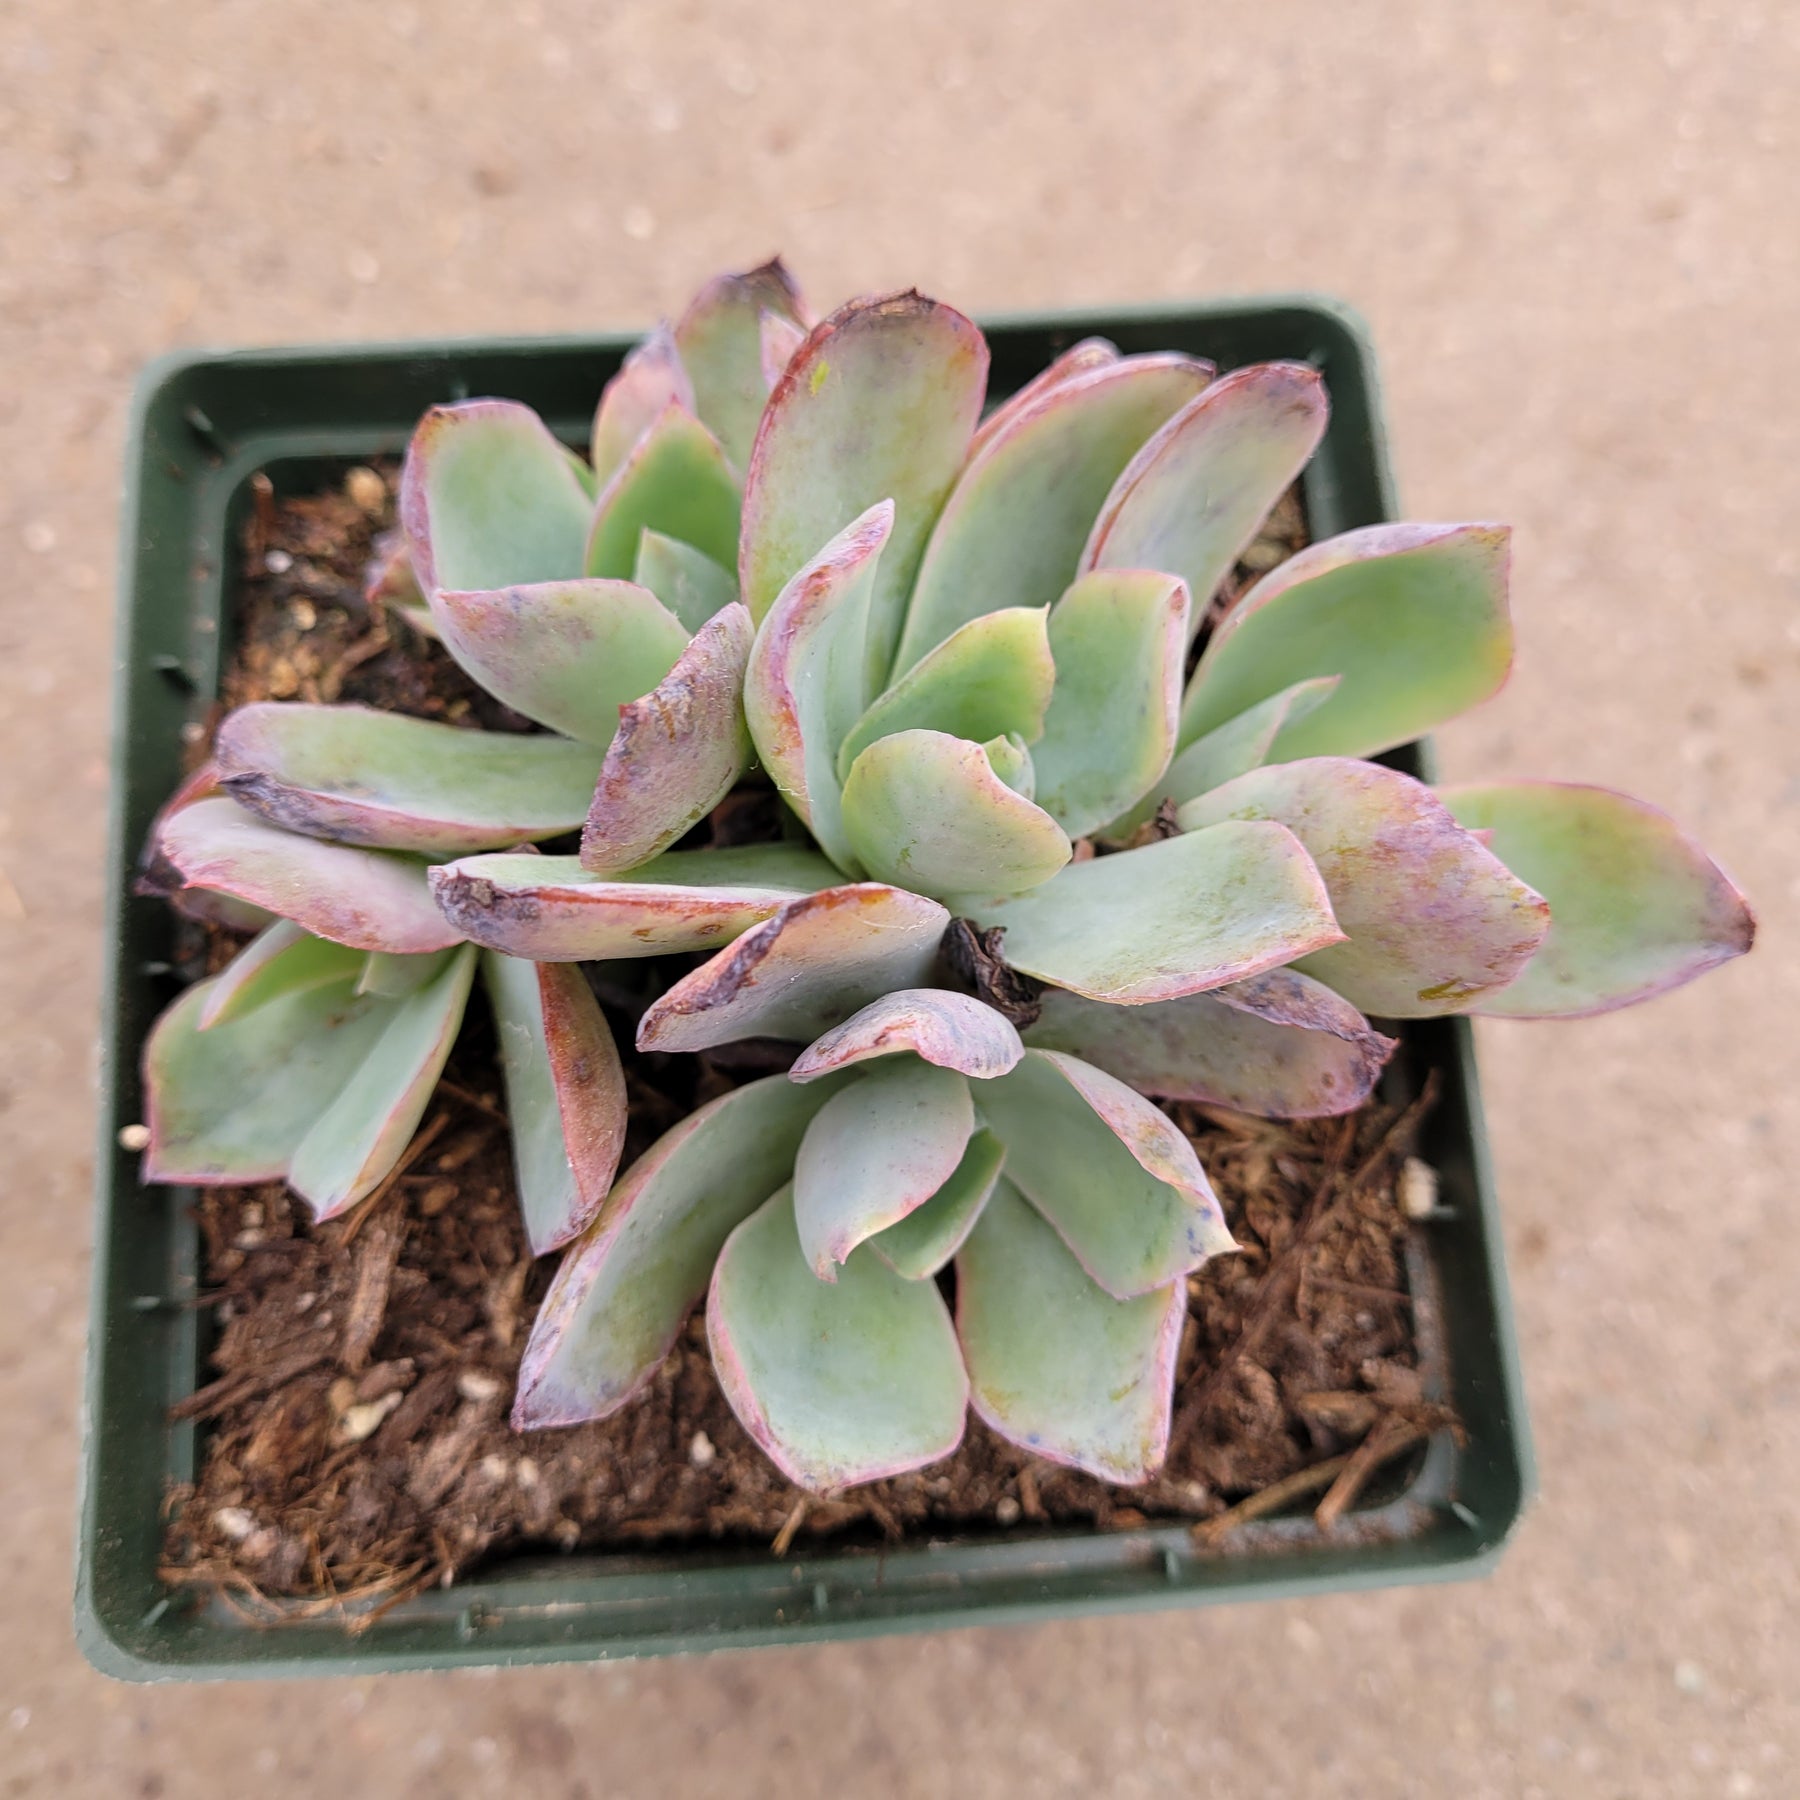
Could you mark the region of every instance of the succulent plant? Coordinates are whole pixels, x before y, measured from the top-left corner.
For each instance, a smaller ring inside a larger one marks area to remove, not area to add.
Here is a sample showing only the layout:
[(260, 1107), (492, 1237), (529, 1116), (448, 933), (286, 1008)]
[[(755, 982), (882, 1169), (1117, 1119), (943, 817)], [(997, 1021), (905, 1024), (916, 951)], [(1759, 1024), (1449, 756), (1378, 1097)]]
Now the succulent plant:
[[(741, 1421), (791, 1479), (820, 1489), (935, 1461), (960, 1439), (966, 1402), (1006, 1438), (1116, 1481), (1143, 1480), (1162, 1460), (1187, 1272), (1232, 1244), (1192, 1149), (1143, 1092), (1296, 1117), (1346, 1110), (1365, 1099), (1394, 1045), (1368, 1023), (1474, 1009), (1569, 1014), (1638, 999), (1748, 946), (1748, 911), (1716, 867), (1647, 808), (1588, 788), (1508, 787), (1448, 797), (1369, 760), (1493, 693), (1511, 664), (1506, 531), (1492, 526), (1383, 526), (1315, 544), (1264, 577), (1219, 615), (1187, 674), (1208, 602), (1324, 433), (1326, 398), (1313, 370), (1273, 363), (1214, 378), (1205, 364), (1084, 343), (978, 426), (986, 352), (972, 324), (910, 293), (845, 307), (797, 346), (772, 392), (749, 462), (738, 563), (742, 597), (758, 624), (744, 686), (756, 753), (845, 883), (791, 902), (675, 983), (642, 1017), (640, 1047), (694, 1051), (752, 1035), (812, 1042), (790, 1072), (714, 1101), (645, 1154), (559, 1269), (522, 1366), (515, 1422), (532, 1427), (606, 1415), (648, 1380), (703, 1293), (716, 1371)], [(955, 929), (1043, 989), (1014, 1025), (960, 986), (942, 951)], [(496, 893), (472, 935), (504, 928), (507, 949), (545, 955), (553, 925)], [(954, 1325), (936, 1278), (955, 1263)], [(549, 898), (518, 870), (528, 907)]]
[[(1602, 790), (1544, 783), (1434, 791), (1371, 760), (1494, 693), (1511, 665), (1507, 532), (1491, 525), (1381, 525), (1312, 544), (1234, 595), (1222, 586), (1328, 426), (1318, 373), (1282, 362), (1231, 371), (1085, 340), (984, 418), (987, 346), (970, 320), (912, 292), (852, 303), (815, 326), (779, 264), (717, 282), (631, 356), (602, 397), (583, 465), (523, 406), (488, 399), (434, 410), (413, 438), (402, 490), (404, 546), (381, 559), (371, 589), (431, 630), (472, 676), (547, 732), (483, 735), (337, 708), (245, 708), (222, 728), (213, 778), (174, 804), (157, 833), (159, 864), (192, 903), (255, 905), (278, 917), (221, 977), (180, 1000), (152, 1038), (153, 1172), (171, 1180), (281, 1172), (327, 1212), (367, 1191), (416, 1126), (482, 946), (501, 1022), (516, 1147), (535, 1245), (570, 1242), (526, 1348), (514, 1418), (522, 1429), (606, 1416), (646, 1384), (702, 1298), (719, 1381), (749, 1433), (795, 1482), (828, 1489), (931, 1463), (958, 1443), (969, 1406), (1012, 1442), (1119, 1482), (1144, 1480), (1163, 1459), (1188, 1274), (1233, 1244), (1198, 1157), (1154, 1095), (1295, 1118), (1347, 1111), (1365, 1101), (1395, 1044), (1370, 1022), (1468, 1011), (1570, 1017), (1647, 997), (1749, 947), (1749, 909), (1713, 863), (1654, 809)], [(701, 952), (641, 1016), (640, 1049), (689, 1053), (752, 1037), (804, 1045), (788, 1073), (738, 1087), (692, 1112), (606, 1190), (622, 1139), (622, 1085), (579, 1105), (570, 1071), (618, 1064), (577, 962)], [(676, 849), (756, 759), (792, 813), (781, 843)], [(289, 1097), (260, 1075), (300, 1044), (308, 1078)], [(577, 855), (519, 849), (582, 828)]]

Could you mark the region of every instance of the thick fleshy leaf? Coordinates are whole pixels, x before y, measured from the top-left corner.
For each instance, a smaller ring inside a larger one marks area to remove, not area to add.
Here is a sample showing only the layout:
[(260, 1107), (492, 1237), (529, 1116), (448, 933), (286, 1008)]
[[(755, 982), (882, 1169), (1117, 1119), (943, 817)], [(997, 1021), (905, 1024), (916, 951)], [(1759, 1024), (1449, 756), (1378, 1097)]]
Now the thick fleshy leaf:
[(218, 977), (207, 983), (208, 997), (197, 1018), (196, 1029), (207, 1030), (243, 1017), (281, 996), (356, 979), (367, 954), (314, 936), (286, 919), (276, 919), (240, 950)]
[(929, 1200), (868, 1240), (869, 1247), (897, 1273), (910, 1280), (927, 1280), (935, 1276), (960, 1249), (992, 1193), (1004, 1163), (1005, 1147), (993, 1133), (984, 1128), (975, 1130), (955, 1171)]
[(1010, 428), (1019, 415), (1035, 405), (1049, 390), (1082, 375), (1118, 362), (1121, 354), (1115, 345), (1105, 338), (1093, 337), (1078, 341), (1030, 380), (994, 407), (980, 423), (971, 442), (969, 456), (970, 463), (983, 452), (988, 442)]
[(390, 1010), (379, 1000), (356, 996), (351, 979), (323, 986), (296, 986), (245, 1015), (203, 1030), (200, 1021), (216, 990), (214, 980), (191, 985), (158, 1019), (144, 1047), (143, 1077), (150, 1142), (142, 1168), (148, 1181), (217, 1184), (284, 1178), (291, 1159), (323, 1111), (352, 1079), (381, 1035)]
[(957, 903), (980, 924), (1005, 928), (1004, 956), (1014, 968), (1095, 999), (1135, 1006), (1214, 988), (1288, 962), (1343, 938), (1318, 872), (1293, 834), (1281, 828), (1234, 824), (1071, 865), (1035, 892), (1010, 900)]
[(598, 489), (604, 487), (626, 460), (632, 450), (672, 404), (690, 414), (695, 411), (695, 390), (669, 327), (663, 323), (627, 355), (619, 372), (604, 386), (591, 432), (590, 461)]
[(828, 855), (849, 874), (861, 873), (844, 832), (836, 765), (837, 749), (868, 705), (869, 688), (866, 657), (868, 611), (884, 549), (894, 525), (894, 506), (885, 500), (872, 507), (832, 540), (784, 586), (759, 628), (745, 677), (744, 702), (748, 726), (765, 769)]
[(413, 629), (433, 638), (437, 637), (437, 629), (415, 575), (403, 530), (396, 528), (377, 534), (372, 545), (372, 554), (363, 574), (363, 596), (367, 606), (387, 608)]
[(843, 790), (844, 826), (855, 855), (874, 877), (935, 896), (966, 890), (995, 895), (1017, 893), (1041, 884), (1070, 860), (1069, 837), (1048, 813), (1009, 787), (998, 775), (981, 746), (938, 731), (911, 730), (880, 738), (857, 758)]
[(512, 1422), (519, 1431), (564, 1426), (607, 1416), (630, 1400), (656, 1372), (706, 1289), (725, 1239), (790, 1175), (802, 1133), (838, 1084), (829, 1081), (802, 1088), (778, 1076), (741, 1086), (697, 1108), (647, 1150), (616, 1184), (593, 1225), (564, 1256), (540, 1309), (522, 1357)]
[(1329, 675), (1303, 680), (1273, 695), (1184, 745), (1160, 787), (1179, 805), (1269, 761), (1273, 746), (1283, 729), (1308, 717), (1337, 690), (1342, 677)]
[(970, 619), (998, 607), (1051, 605), (1076, 578), (1087, 534), (1115, 481), (1147, 439), (1208, 386), (1211, 365), (1173, 354), (1126, 357), (1056, 383), (991, 432), (958, 478), (929, 541), (908, 608), (895, 668), (905, 670)]
[(635, 568), (642, 531), (651, 529), (689, 544), (723, 565), (736, 554), (741, 500), (739, 483), (716, 439), (692, 414), (671, 403), (597, 495), (583, 566), (590, 577), (627, 577)]
[(1144, 1092), (1166, 1098), (1209, 1102), (1265, 1117), (1304, 1118), (1342, 1114), (1364, 1103), (1397, 1043), (1375, 1031), (1351, 1004), (1316, 980), (1286, 968), (1179, 999), (1124, 1009), (1053, 988), (1044, 994), (1040, 1016), (1024, 1035), (1032, 1047), (1071, 1052)]
[(1312, 758), (1253, 771), (1180, 808), (1182, 829), (1220, 828), (1220, 821), (1276, 821), (1293, 831), (1315, 862), (1347, 941), (1308, 955), (1300, 966), (1368, 1013), (1391, 1018), (1426, 1017), (1467, 1010), (1471, 1001), (1513, 981), (1544, 939), (1550, 917), (1547, 903), (1456, 821), (1427, 787), (1396, 771), (1349, 758)]
[(318, 1221), (334, 1217), (371, 1192), (392, 1169), (416, 1131), (460, 1027), (475, 968), (476, 951), (466, 945), (449, 958), (435, 979), (404, 1000), (383, 1003), (382, 1030), (351, 1078), (320, 1114), (295, 1150), (287, 1171), (288, 1184), (310, 1204)]
[(910, 988), (886, 993), (813, 1042), (788, 1071), (792, 1080), (807, 1080), (839, 1068), (905, 1052), (931, 1063), (982, 1080), (992, 1079), (1016, 1066), (1024, 1051), (1018, 1032), (1001, 1013), (970, 996), (940, 988)]
[(297, 923), (315, 935), (358, 949), (408, 953), (436, 950), (461, 941), (462, 934), (446, 920), (432, 900), (425, 864), (408, 855), (332, 843), (279, 830), (225, 797), (203, 799), (166, 816), (157, 837), (157, 854), (191, 886), (221, 892)]
[(1338, 674), (1342, 683), (1324, 703), (1285, 722), (1268, 755), (1278, 762), (1322, 755), (1369, 756), (1403, 743), (1493, 694), (1504, 683), (1513, 655), (1507, 598), (1510, 529), (1493, 525), (1390, 524), (1350, 532), (1307, 548), (1274, 569), (1237, 601), (1210, 640), (1183, 703), (1183, 741), (1200, 736), (1304, 678)]
[(1273, 742), (1288, 720), (1300, 718), (1316, 708), (1337, 688), (1340, 678), (1328, 675), (1301, 682), (1255, 705), (1180, 750), (1147, 796), (1137, 805), (1107, 826), (1101, 835), (1111, 843), (1126, 840), (1166, 803), (1177, 807), (1266, 762)]
[(138, 861), (133, 890), (141, 895), (160, 897), (184, 916), (220, 926), (235, 933), (260, 932), (275, 920), (270, 910), (225, 893), (190, 885), (160, 848), (166, 822), (178, 812), (200, 800), (223, 798), (215, 765), (209, 760), (184, 778), (154, 816)]
[(934, 1283), (902, 1279), (869, 1249), (853, 1257), (834, 1284), (817, 1280), (801, 1252), (790, 1189), (784, 1188), (732, 1233), (719, 1257), (708, 1300), (707, 1323), (715, 1370), (728, 1402), (744, 1427), (788, 1479), (815, 1492), (905, 1473), (949, 1454), (960, 1443), (965, 1424), (967, 1381), (949, 1313)]
[(564, 448), (531, 409), (510, 401), (485, 399), (430, 409), (421, 421), (409, 445), (400, 490), (399, 515), (419, 587), (429, 597), (437, 588), (472, 591), (560, 580), (581, 575), (592, 503)]
[(284, 829), (336, 841), (443, 857), (565, 834), (580, 823), (600, 765), (594, 748), (549, 735), (475, 731), (360, 706), (255, 703), (228, 714), (218, 733), (214, 755), (224, 789), (236, 802)]
[(747, 610), (735, 601), (700, 629), (663, 680), (648, 695), (620, 709), (618, 731), (607, 751), (587, 814), (579, 857), (584, 867), (598, 874), (636, 867), (672, 846), (723, 799), (751, 761), (751, 745), (743, 714), (742, 688), (754, 631)]
[(355, 981), (358, 994), (372, 994), (385, 999), (404, 999), (437, 978), (455, 950), (447, 949), (423, 954), (361, 953), (361, 965)]
[(807, 1129), (796, 1157), (793, 1188), (794, 1212), (802, 1251), (819, 1280), (833, 1281), (855, 1247), (927, 1202), (958, 1168), (976, 1121), (968, 1081), (960, 1073), (907, 1056), (877, 1062), (827, 1101)]
[[(1297, 477), (1322, 437), (1329, 410), (1319, 373), (1303, 364), (1276, 362), (1239, 369), (1219, 379), (1172, 418), (1143, 447), (1120, 476), (1097, 518), (1083, 553), (1081, 568), (1159, 569), (1184, 578), (1194, 599), (1189, 635), (1196, 630), (1212, 596), (1281, 495)], [(1278, 686), (1320, 670), (1296, 669)]]
[(495, 854), (467, 858), (430, 869), (430, 887), (438, 905), (464, 936), (485, 947), (536, 961), (612, 960), (718, 948), (805, 892), (833, 882), (837, 874), (822, 859), (794, 847), (776, 845), (668, 853), (630, 871), (602, 878), (583, 869), (576, 857)]
[(1000, 1180), (957, 1259), (957, 1327), (969, 1375), (971, 1406), (1001, 1436), (1043, 1457), (1115, 1483), (1136, 1484), (1156, 1474), (1166, 1456), (1177, 1357), (1187, 1310), (1184, 1283), (1177, 1281), (1130, 1299), (1117, 1299), (1093, 1282), (1054, 1231), (1006, 1179)]
[(752, 1036), (807, 1042), (888, 991), (919, 986), (930, 978), (950, 915), (943, 906), (920, 895), (875, 883), (830, 887), (790, 903), (671, 986), (641, 1017), (637, 1041), (641, 1050), (694, 1051)]
[[(764, 399), (778, 382), (807, 335), (806, 329), (775, 313), (764, 310), (760, 318), (760, 357)], [(755, 440), (753, 424), (750, 445)], [(760, 423), (760, 407), (756, 423)]]
[(1006, 1176), (1046, 1217), (1092, 1277), (1116, 1298), (1129, 1298), (1162, 1286), (1214, 1255), (1237, 1248), (1191, 1144), (1164, 1112), (1112, 1076), (1073, 1057), (1032, 1048), (1013, 1072), (979, 1089), (983, 1120), (1006, 1144)]
[(1049, 639), (1056, 670), (1055, 690), (1040, 740), (1033, 749), (1038, 801), (1072, 837), (1085, 836), (1140, 800), (1165, 772), (1175, 748), (1190, 600), (1181, 579), (1147, 570), (1105, 569), (1079, 578), (1053, 607), (1049, 619)]
[(1009, 788), (1026, 800), (1034, 800), (1036, 793), (1036, 773), (1033, 759), (1022, 738), (1015, 734), (988, 739), (981, 747), (996, 776)]
[(689, 639), (687, 628), (646, 588), (624, 580), (586, 578), (477, 591), (439, 589), (431, 601), (445, 646), (472, 678), (516, 711), (583, 743), (604, 748), (617, 730), (619, 707), (649, 692), (671, 669)]
[(689, 305), (675, 329), (675, 339), (694, 383), (694, 410), (716, 436), (737, 469), (747, 468), (763, 406), (774, 380), (765, 369), (766, 320), (789, 328), (797, 345), (812, 317), (795, 281), (779, 257), (746, 273), (721, 275), (706, 284)]
[(516, 1178), (527, 1236), (534, 1254), (543, 1255), (573, 1240), (594, 1221), (610, 1189), (624, 1147), (628, 1113), (624, 1074), (611, 1032), (583, 972), (573, 964), (535, 964), (488, 952), (482, 955), (485, 982), (494, 1014), (505, 1088)]
[(705, 623), (738, 597), (735, 574), (692, 546), (648, 528), (641, 533), (633, 576), (635, 583), (651, 591), (690, 633), (697, 633)]
[(1489, 833), (1492, 852), (1518, 877), (1546, 896), (1552, 913), (1548, 935), (1523, 971), (1508, 987), (1482, 998), (1477, 1012), (1522, 1018), (1579, 1017), (1634, 1003), (1675, 987), (1752, 947), (1756, 921), (1742, 893), (1697, 843), (1660, 810), (1617, 792), (1579, 784), (1524, 782), (1461, 787), (1441, 795), (1460, 824)]
[(840, 780), (846, 777), (857, 756), (878, 738), (908, 729), (925, 728), (980, 742), (1013, 733), (1029, 744), (1041, 735), (1057, 677), (1046, 612), (1040, 608), (1009, 608), (988, 612), (960, 627), (879, 694), (842, 742), (836, 763)]
[(148, 1180), (211, 1183), (285, 1178), (322, 1219), (334, 1216), (374, 1189), (393, 1167), (414, 1134), (461, 1021), (473, 967), (474, 950), (467, 947), (446, 959), (436, 979), (403, 1001), (356, 995), (353, 981), (291, 989), (245, 1015), (200, 1031), (199, 1018), (210, 1002), (213, 983), (196, 984), (158, 1022), (146, 1046), (144, 1069), (151, 1137), (144, 1173)]
[(739, 570), (744, 598), (759, 622), (788, 582), (822, 544), (877, 502), (892, 500), (896, 518), (869, 609), (868, 665), (873, 689), (885, 682), (927, 536), (962, 465), (981, 406), (989, 358), (980, 330), (958, 312), (913, 292), (851, 302), (815, 328), (793, 358), (769, 399), (751, 459), (745, 495)]

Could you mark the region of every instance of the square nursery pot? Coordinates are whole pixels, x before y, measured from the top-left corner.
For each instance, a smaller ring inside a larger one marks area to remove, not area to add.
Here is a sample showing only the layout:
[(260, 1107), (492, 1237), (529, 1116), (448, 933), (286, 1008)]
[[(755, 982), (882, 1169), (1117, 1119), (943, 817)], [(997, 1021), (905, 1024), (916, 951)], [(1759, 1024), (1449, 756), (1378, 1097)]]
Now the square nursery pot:
[[(1184, 1522), (1123, 1531), (1019, 1529), (894, 1549), (836, 1546), (778, 1561), (763, 1548), (691, 1547), (681, 1551), (520, 1557), (394, 1608), (358, 1636), (328, 1621), (259, 1628), (167, 1589), (156, 1577), (166, 1489), (196, 1470), (197, 1428), (167, 1416), (203, 1380), (206, 1316), (194, 1304), (200, 1255), (189, 1190), (143, 1188), (117, 1133), (141, 1117), (138, 1053), (154, 1017), (172, 995), (167, 908), (131, 894), (131, 869), (154, 812), (180, 776), (183, 727), (205, 713), (227, 651), (229, 583), (254, 473), (291, 492), (319, 486), (370, 455), (400, 453), (418, 416), (432, 403), (490, 393), (528, 402), (570, 443), (583, 442), (595, 397), (633, 340), (608, 336), (183, 354), (155, 364), (138, 389), (127, 468), (115, 696), (107, 964), (98, 1138), (96, 1249), (87, 1373), (77, 1601), (78, 1639), (99, 1669), (129, 1679), (288, 1675), (615, 1658), (1291, 1595), (1470, 1576), (1491, 1568), (1531, 1488), (1530, 1454), (1470, 1030), (1462, 1018), (1410, 1023), (1390, 1079), (1414, 1086), (1433, 1068), (1444, 1085), (1420, 1150), (1440, 1172), (1439, 1207), (1410, 1237), (1421, 1359), (1435, 1396), (1450, 1400), (1467, 1434), (1460, 1446), (1441, 1431), (1327, 1539), (1304, 1510), (1240, 1528), (1226, 1550), (1198, 1550)], [(1314, 536), (1390, 519), (1394, 506), (1372, 352), (1356, 321), (1326, 301), (1279, 299), (1101, 314), (1013, 316), (988, 323), (995, 393), (1011, 391), (1078, 337), (1102, 333), (1127, 351), (1182, 350), (1228, 367), (1273, 358), (1309, 360), (1324, 372), (1334, 409), (1327, 437), (1304, 477)], [(1429, 749), (1414, 745), (1395, 760), (1429, 775)]]

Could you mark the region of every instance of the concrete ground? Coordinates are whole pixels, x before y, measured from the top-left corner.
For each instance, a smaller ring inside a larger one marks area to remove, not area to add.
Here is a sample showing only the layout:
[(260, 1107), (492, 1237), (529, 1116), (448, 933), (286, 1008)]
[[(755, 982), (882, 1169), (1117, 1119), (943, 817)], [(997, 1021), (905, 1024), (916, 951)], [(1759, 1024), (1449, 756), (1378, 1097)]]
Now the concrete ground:
[[(0, 11), (0, 568), (0, 1072), (7, 1291), (0, 1330), (0, 1793), (37, 1795), (878, 1794), (1781, 1796), (1800, 1792), (1800, 1584), (1794, 1554), (1800, 1439), (1794, 1029), (1800, 892), (1799, 358), (1800, 11), (1755, 0), (1092, 6), (857, 5), (593, 4), (452, 0), (372, 6), (17, 0)], [(1544, 1484), (1500, 1574), (1481, 1585), (637, 1667), (165, 1692), (110, 1685), (80, 1663), (69, 1635), (71, 1524), (85, 1280), (115, 498), (128, 386), (139, 363), (169, 345), (636, 325), (677, 304), (701, 277), (782, 247), (819, 301), (909, 281), (973, 310), (1315, 287), (1353, 300), (1379, 340), (1407, 511), (1515, 521), (1520, 670), (1503, 697), (1442, 737), (1450, 772), (1555, 772), (1632, 787), (1699, 827), (1761, 907), (1757, 956), (1649, 1008), (1579, 1025), (1486, 1027), (1481, 1038)]]

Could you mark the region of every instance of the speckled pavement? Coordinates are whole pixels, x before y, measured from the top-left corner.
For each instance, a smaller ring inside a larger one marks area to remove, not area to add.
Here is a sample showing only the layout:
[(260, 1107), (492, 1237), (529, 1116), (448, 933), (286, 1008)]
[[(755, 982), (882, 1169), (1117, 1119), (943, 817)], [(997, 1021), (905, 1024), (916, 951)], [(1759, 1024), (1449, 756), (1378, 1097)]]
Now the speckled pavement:
[[(1785, 1796), (1800, 1792), (1800, 1617), (1795, 1054), (1800, 896), (1800, 356), (1800, 10), (1751, 0), (1094, 6), (708, 4), (11, 2), (0, 13), (0, 1114), (6, 1291), (0, 1325), (0, 1794), (97, 1795), (878, 1795)], [(1480, 1034), (1543, 1483), (1498, 1576), (1478, 1585), (629, 1667), (166, 1691), (110, 1684), (80, 1663), (68, 1616), (77, 1400), (84, 1315), (115, 507), (127, 393), (136, 366), (168, 345), (634, 326), (675, 305), (703, 275), (780, 247), (819, 301), (910, 281), (974, 311), (1315, 287), (1349, 298), (1373, 324), (1408, 513), (1513, 520), (1522, 659), (1504, 696), (1441, 738), (1450, 772), (1557, 772), (1631, 787), (1700, 827), (1761, 908), (1757, 956), (1649, 1008), (1572, 1027), (1489, 1027)]]

